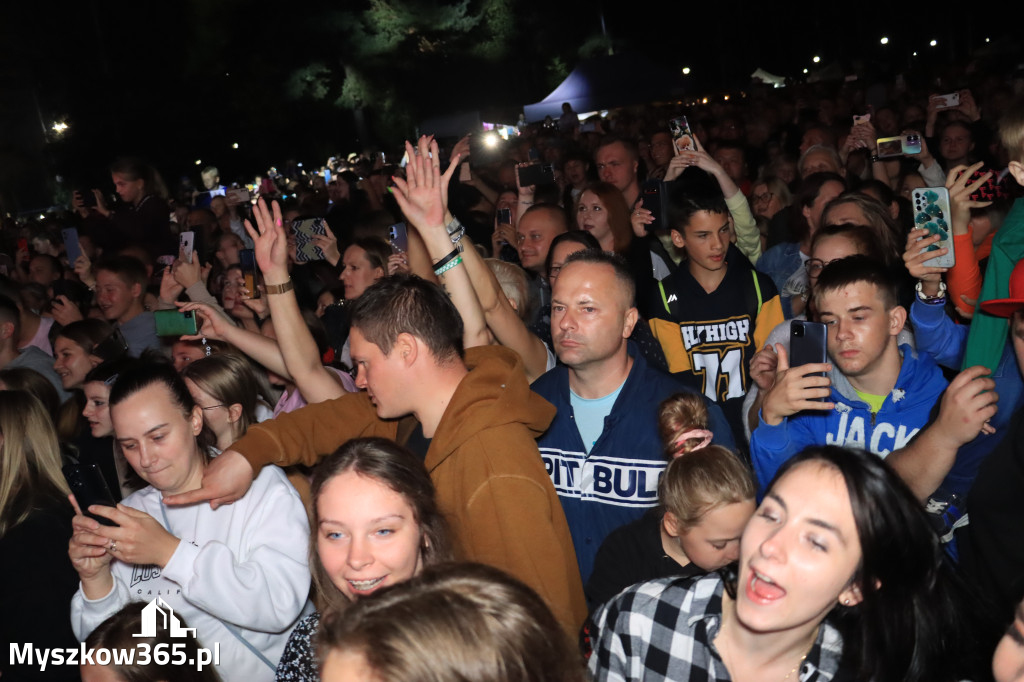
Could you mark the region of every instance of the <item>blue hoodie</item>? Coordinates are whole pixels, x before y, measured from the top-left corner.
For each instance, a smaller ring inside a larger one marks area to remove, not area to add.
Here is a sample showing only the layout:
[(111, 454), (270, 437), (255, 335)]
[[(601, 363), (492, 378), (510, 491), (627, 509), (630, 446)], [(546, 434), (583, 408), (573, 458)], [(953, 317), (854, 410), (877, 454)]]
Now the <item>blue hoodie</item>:
[(779, 468), (789, 458), (811, 445), (835, 445), (867, 449), (883, 457), (904, 446), (929, 422), (930, 414), (947, 385), (940, 369), (928, 355), (915, 356), (909, 345), (902, 345), (903, 362), (894, 389), (886, 398), (879, 412), (873, 416), (868, 405), (859, 399), (846, 377), (834, 373), (830, 400), (836, 404), (829, 412), (805, 411), (784, 419), (778, 426), (768, 425), (759, 414), (760, 424), (751, 437), (751, 457), (762, 495)]
[[(570, 396), (568, 367), (558, 365), (537, 379), (530, 388), (558, 408), (556, 417), (538, 442), (540, 453), (563, 507), (573, 540), (583, 582), (589, 578), (598, 548), (611, 531), (642, 516), (646, 510), (658, 503), (658, 483), (667, 463), (658, 430), (659, 405), (661, 401), (679, 392), (694, 392), (675, 377), (649, 366), (633, 342), (628, 343), (628, 352), (635, 362), (605, 422), (603, 431), (588, 455), (575, 421)], [(720, 407), (704, 399), (708, 412), (708, 427), (714, 434), (714, 443), (734, 450), (735, 446), (730, 427)]]

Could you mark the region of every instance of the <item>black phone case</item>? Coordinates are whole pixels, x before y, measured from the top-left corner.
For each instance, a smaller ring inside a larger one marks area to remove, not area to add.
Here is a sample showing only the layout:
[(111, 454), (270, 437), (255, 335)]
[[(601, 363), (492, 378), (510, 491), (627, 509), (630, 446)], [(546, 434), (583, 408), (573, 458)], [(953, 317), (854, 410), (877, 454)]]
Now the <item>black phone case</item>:
[(87, 516), (106, 526), (119, 526), (114, 522), (101, 516), (87, 512), (90, 505), (98, 505), (115, 507), (116, 503), (98, 467), (94, 464), (67, 464), (62, 469), (66, 480), (82, 512)]
[[(790, 367), (795, 367), (813, 363), (827, 363), (827, 326), (821, 323), (798, 320), (792, 320), (790, 330)], [(820, 376), (825, 376), (825, 373), (816, 373)]]

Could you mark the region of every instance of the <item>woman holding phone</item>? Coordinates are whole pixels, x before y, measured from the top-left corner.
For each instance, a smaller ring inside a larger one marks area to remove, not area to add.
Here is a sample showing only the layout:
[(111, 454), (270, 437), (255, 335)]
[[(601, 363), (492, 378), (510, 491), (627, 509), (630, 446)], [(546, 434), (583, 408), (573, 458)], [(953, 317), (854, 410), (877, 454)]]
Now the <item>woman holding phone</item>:
[[(169, 365), (148, 365), (121, 373), (110, 393), (109, 404), (117, 443), (132, 467), (150, 485), (126, 498), (117, 508), (94, 505), (87, 510), (77, 509), (68, 553), (82, 583), (71, 603), (72, 626), (76, 636), (83, 640), (94, 628), (131, 601), (149, 601), (157, 597), (188, 620), (204, 642), (220, 642), (222, 675), (227, 682), (271, 680), (289, 634), (305, 608), (310, 579), (304, 552), (308, 536), (308, 521), (300, 499), (279, 468), (266, 466), (246, 495), (233, 504), (212, 508), (208, 505), (166, 507), (162, 497), (198, 488), (209, 459), (208, 444), (200, 440), (204, 411), (196, 405), (183, 381)], [(84, 510), (111, 520), (116, 526), (103, 525), (83, 514)]]

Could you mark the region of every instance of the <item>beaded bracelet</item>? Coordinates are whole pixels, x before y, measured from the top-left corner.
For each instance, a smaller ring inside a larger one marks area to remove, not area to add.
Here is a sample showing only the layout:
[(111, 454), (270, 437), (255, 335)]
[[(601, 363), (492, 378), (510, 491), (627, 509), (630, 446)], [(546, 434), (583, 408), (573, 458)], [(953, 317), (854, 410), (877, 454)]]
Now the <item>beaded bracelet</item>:
[(442, 266), (435, 269), (434, 272), (436, 276), (440, 276), (462, 263), (463, 261), (462, 257), (459, 256)]

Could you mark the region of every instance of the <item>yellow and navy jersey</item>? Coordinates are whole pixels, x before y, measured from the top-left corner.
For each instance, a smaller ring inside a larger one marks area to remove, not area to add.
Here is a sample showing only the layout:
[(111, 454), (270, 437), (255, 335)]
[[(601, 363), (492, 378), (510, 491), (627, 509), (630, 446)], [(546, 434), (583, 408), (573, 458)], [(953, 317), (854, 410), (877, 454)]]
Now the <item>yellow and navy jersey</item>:
[(718, 289), (708, 294), (686, 268), (681, 268), (661, 281), (654, 291), (659, 300), (650, 302), (651, 310), (658, 310), (650, 321), (651, 330), (663, 348), (671, 372), (722, 406), (731, 422), (738, 416), (739, 405), (750, 386), (749, 365), (751, 357), (764, 345), (771, 330), (784, 319), (777, 290), (769, 277), (752, 269), (730, 266)]

